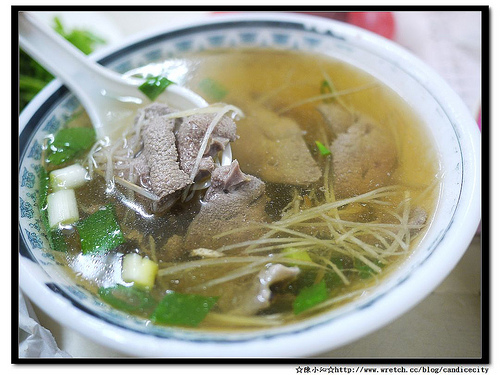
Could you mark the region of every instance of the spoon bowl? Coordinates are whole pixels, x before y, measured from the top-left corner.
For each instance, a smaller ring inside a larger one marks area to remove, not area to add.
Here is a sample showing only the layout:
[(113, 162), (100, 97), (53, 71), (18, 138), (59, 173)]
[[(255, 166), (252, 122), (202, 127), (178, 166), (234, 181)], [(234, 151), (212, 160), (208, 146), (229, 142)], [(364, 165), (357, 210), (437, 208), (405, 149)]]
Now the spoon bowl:
[[(139, 107), (146, 105), (150, 100), (138, 88), (145, 80), (131, 77), (124, 77), (104, 67), (93, 61), (49, 27), (27, 12), (19, 12), (19, 44), (24, 51), (34, 58), (52, 74), (64, 82), (78, 99), (87, 112), (96, 131), (98, 139), (106, 138), (113, 139), (123, 132), (123, 127), (130, 122)], [(198, 95), (182, 86), (171, 84), (156, 100), (165, 103), (178, 110), (206, 107), (208, 103)]]

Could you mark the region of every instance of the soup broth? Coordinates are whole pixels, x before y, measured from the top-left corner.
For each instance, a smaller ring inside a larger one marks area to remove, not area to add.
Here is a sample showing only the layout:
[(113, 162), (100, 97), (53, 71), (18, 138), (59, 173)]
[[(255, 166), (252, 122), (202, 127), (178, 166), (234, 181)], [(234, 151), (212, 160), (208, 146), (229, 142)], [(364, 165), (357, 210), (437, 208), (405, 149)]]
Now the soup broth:
[[(270, 50), (223, 50), (202, 52), (164, 63), (166, 76), (184, 70), (189, 72), (176, 76), (176, 82), (197, 92), (216, 108), (210, 116), (209, 123), (224, 109), (228, 123), (234, 120), (237, 137), (223, 136), (218, 124), (208, 139), (212, 142), (222, 137), (223, 151), (212, 155), (213, 168), (209, 174), (198, 175), (166, 203), (152, 186), (155, 165), (132, 181), (132, 171), (142, 154), (152, 160), (153, 149), (164, 146), (138, 137), (153, 127), (155, 117), (172, 116), (173, 147), (181, 149), (182, 122), (190, 116), (174, 116), (175, 109), (157, 114), (139, 115), (127, 136), (113, 144), (96, 143), (84, 153), (59, 164), (45, 163), (47, 174), (75, 164), (83, 166), (87, 173), (86, 182), (74, 189), (79, 215), (78, 220), (51, 230), (58, 233), (52, 242), (57, 249), (54, 253), (77, 282), (115, 308), (143, 318), (145, 322), (212, 330), (256, 329), (293, 323), (338, 307), (368, 291), (410, 255), (431, 221), (439, 191), (439, 165), (433, 146), (418, 119), (407, 104), (386, 86), (360, 70), (335, 59), (302, 53)], [(84, 237), (89, 231), (93, 235), (108, 224), (112, 227), (104, 237), (117, 239), (103, 246), (97, 239), (90, 248)], [(92, 127), (83, 113), (67, 124), (67, 128)], [(147, 65), (132, 74), (147, 76)], [(225, 162), (229, 144), (234, 162)], [(174, 157), (172, 163), (182, 164), (182, 157)], [(97, 213), (101, 218), (92, 225)], [(55, 190), (49, 184), (48, 194)]]

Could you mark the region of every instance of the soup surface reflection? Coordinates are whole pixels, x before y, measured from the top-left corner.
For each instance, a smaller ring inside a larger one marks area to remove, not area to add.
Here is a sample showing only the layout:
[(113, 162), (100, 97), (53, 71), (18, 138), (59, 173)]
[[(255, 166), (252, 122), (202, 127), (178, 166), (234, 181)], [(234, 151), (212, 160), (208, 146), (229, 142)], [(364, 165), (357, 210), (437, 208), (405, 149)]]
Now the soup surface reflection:
[[(199, 53), (160, 63), (166, 76), (204, 96), (211, 106), (182, 113), (161, 103), (145, 103), (122, 136), (112, 141), (95, 140), (86, 113), (76, 114), (59, 133), (52, 136), (45, 148), (41, 210), (55, 254), (75, 280), (114, 308), (158, 324), (214, 330), (258, 329), (292, 323), (334, 309), (368, 291), (410, 255), (432, 219), (439, 191), (438, 162), (434, 148), (410, 107), (388, 88), (370, 76), (342, 62), (325, 57), (294, 52), (263, 50), (220, 51)], [(146, 76), (152, 66), (146, 66), (130, 74)]]

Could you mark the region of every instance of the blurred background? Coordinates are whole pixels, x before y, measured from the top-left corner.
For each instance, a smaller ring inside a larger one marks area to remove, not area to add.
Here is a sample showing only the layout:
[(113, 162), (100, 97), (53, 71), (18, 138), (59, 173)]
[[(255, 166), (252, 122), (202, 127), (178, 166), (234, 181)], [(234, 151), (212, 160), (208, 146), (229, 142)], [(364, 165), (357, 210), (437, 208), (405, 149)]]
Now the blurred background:
[[(322, 353), (317, 357), (350, 358), (482, 358), (481, 303), (481, 247), (480, 228), (478, 233), (457, 267), (437, 289), (414, 309), (382, 329), (355, 342), (327, 353)], [(481, 129), (481, 13), (477, 11), (399, 11), (395, 12), (309, 12), (310, 15), (329, 18), (359, 26), (392, 40), (419, 57), (438, 72), (461, 97)], [(167, 26), (172, 27), (207, 17), (218, 17), (222, 12), (115, 11), (97, 12), (92, 11), (64, 12), (36, 12), (36, 14), (86, 53), (132, 38), (136, 38)], [(44, 340), (52, 341), (54, 349), (38, 356), (107, 357), (124, 357), (124, 355), (94, 343), (68, 328), (61, 326), (28, 301), (20, 294), (28, 324), (19, 328), (26, 340), (22, 345), (28, 345), (36, 330), (42, 330)], [(25, 106), (37, 92), (52, 80), (52, 76), (46, 72), (26, 55), (21, 54), (20, 65), (20, 91), (21, 107)]]

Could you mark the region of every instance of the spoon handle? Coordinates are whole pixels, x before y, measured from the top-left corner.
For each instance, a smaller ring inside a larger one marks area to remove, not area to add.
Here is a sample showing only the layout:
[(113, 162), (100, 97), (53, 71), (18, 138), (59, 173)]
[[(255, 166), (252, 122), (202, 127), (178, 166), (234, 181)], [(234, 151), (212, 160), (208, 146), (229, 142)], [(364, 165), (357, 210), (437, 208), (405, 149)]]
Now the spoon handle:
[[(98, 138), (114, 138), (120, 134), (122, 129), (130, 122), (139, 107), (150, 101), (137, 87), (145, 81), (137, 78), (123, 76), (106, 68), (92, 60), (57, 33), (28, 12), (19, 12), (19, 41), (20, 47), (65, 84), (78, 99), (86, 111), (96, 131)], [(177, 85), (170, 85), (157, 100), (168, 104), (173, 108), (181, 110), (208, 106), (207, 102), (192, 91)]]
[[(76, 81), (80, 84), (85, 84), (86, 79), (98, 75), (113, 82), (113, 84), (119, 84), (124, 78), (120, 75), (90, 60), (86, 55), (48, 26), (39, 20), (33, 15), (27, 12), (19, 12), (19, 39), (20, 45), (28, 54), (36, 59), (54, 75), (61, 79), (67, 86), (72, 86)], [(140, 84), (139, 80), (134, 80), (130, 79), (128, 83), (134, 85)], [(73, 88), (78, 90), (78, 87)]]
[(22, 49), (36, 60), (55, 76), (61, 80), (79, 100), (87, 112), (99, 137), (105, 136), (103, 128), (107, 127), (106, 120), (107, 113), (114, 106), (117, 98), (127, 98), (138, 105), (146, 99), (137, 88), (141, 81), (137, 79), (125, 78), (118, 74), (97, 64), (52, 29), (27, 12), (19, 12), (19, 43)]

